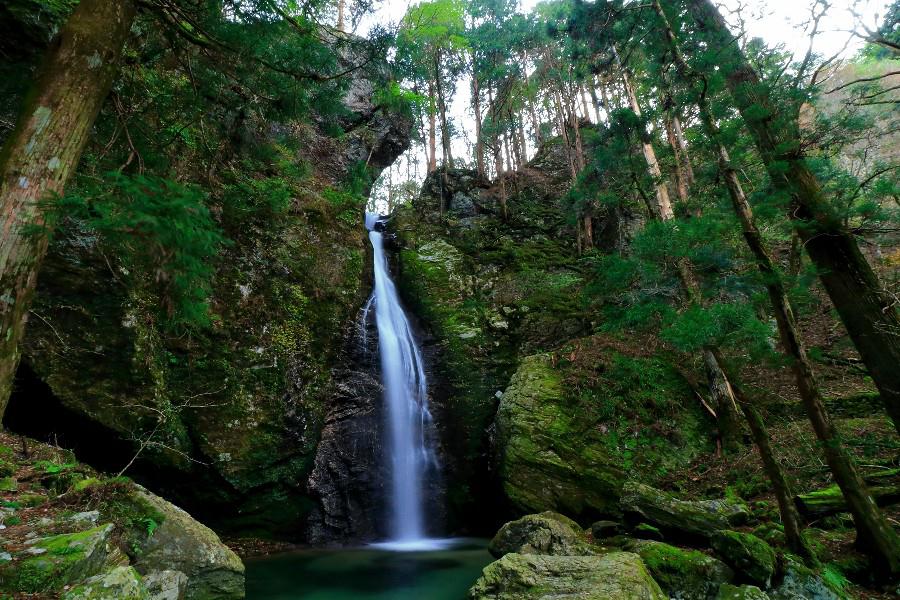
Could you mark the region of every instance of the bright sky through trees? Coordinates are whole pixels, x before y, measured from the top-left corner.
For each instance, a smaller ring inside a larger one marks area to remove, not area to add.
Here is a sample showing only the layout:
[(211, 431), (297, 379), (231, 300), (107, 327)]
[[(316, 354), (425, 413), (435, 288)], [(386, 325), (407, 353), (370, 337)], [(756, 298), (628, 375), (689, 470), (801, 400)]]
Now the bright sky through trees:
[[(716, 0), (734, 28), (744, 27), (749, 37), (761, 37), (771, 46), (782, 44), (800, 60), (809, 48), (810, 11), (817, 3), (813, 0)], [(877, 28), (890, 0), (831, 0), (831, 7), (820, 21), (813, 50), (825, 57), (839, 53), (848, 57), (862, 47), (862, 38), (852, 35), (852, 31), (863, 32), (862, 25), (871, 29)], [(469, 145), (473, 143), (474, 127), (468, 76), (463, 74), (449, 108), (449, 116), (454, 124), (457, 134), (452, 141), (453, 155), (464, 158), (470, 156)], [(411, 5), (419, 4), (418, 0), (384, 0), (359, 26), (357, 33), (363, 33), (376, 24), (388, 27), (398, 24)], [(520, 10), (526, 13), (532, 10), (541, 0), (519, 0)], [(395, 163), (394, 169), (405, 176), (408, 153)], [(425, 163), (421, 163), (417, 179), (424, 177)], [(417, 156), (421, 153), (421, 146), (415, 146), (409, 151)], [(380, 186), (375, 186), (374, 195), (378, 194)], [(388, 170), (381, 177), (388, 177)]]

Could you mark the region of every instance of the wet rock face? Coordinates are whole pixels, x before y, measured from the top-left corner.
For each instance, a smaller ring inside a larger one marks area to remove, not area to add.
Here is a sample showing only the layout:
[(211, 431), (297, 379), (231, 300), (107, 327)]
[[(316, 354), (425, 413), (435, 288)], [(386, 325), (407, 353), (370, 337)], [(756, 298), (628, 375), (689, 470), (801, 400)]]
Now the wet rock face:
[(379, 357), (373, 307), (367, 305), (359, 313), (356, 325), (348, 331), (343, 368), (336, 372), (336, 394), (332, 397), (315, 460), (315, 465), (309, 479), (309, 492), (316, 504), (309, 521), (309, 540), (313, 543), (370, 541), (385, 535), (385, 498), (388, 475), (385, 467), (382, 431), (384, 420), (381, 385), (378, 374)]
[[(335, 371), (336, 392), (331, 400), (315, 459), (315, 465), (309, 479), (309, 493), (315, 504), (309, 519), (308, 540), (315, 544), (335, 543), (347, 545), (384, 539), (389, 535), (389, 506), (390, 480), (388, 449), (385, 438), (385, 415), (380, 376), (380, 362), (374, 306), (367, 303), (360, 311), (354, 325), (348, 330), (341, 367)], [(442, 448), (436, 430), (425, 432), (432, 437), (431, 444), (436, 450), (439, 465), (428, 474), (424, 496), (429, 534), (444, 535), (445, 490), (442, 467), (450, 458)], [(425, 336), (419, 336), (428, 381), (433, 382), (436, 349)], [(430, 394), (429, 405), (433, 414), (443, 415), (440, 395)], [(408, 315), (415, 329), (414, 315)]]

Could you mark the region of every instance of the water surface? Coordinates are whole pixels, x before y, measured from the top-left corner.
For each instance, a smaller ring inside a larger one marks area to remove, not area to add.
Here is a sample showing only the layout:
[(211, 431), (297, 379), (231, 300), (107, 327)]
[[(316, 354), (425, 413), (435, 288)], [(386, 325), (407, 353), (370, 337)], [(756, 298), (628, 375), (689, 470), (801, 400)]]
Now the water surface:
[(464, 539), (439, 550), (407, 552), (387, 550), (374, 547), (333, 550), (306, 550), (246, 561), (247, 600), (464, 600), (468, 589), (480, 575), (481, 571), (492, 559), (486, 549), (487, 540)]

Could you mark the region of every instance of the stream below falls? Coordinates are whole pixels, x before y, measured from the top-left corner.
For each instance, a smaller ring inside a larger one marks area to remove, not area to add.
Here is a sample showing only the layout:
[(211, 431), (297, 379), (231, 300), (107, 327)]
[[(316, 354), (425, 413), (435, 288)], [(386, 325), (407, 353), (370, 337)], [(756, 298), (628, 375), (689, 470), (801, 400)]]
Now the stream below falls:
[(322, 550), (305, 550), (246, 561), (247, 600), (464, 600), (467, 592), (480, 575), (482, 569), (493, 560), (487, 550), (487, 540), (463, 538), (449, 541), (443, 549), (409, 552), (386, 550), (373, 546), (350, 549)]

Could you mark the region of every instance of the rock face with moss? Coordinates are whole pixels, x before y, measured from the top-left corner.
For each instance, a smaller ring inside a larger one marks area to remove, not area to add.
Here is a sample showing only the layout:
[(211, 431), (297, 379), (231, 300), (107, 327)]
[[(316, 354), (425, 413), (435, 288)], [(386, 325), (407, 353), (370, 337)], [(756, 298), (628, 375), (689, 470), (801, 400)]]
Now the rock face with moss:
[[(462, 170), (432, 173), (412, 206), (401, 207), (389, 225), (398, 240), (397, 281), (409, 306), (420, 318), (440, 359), (435, 362), (437, 420), (446, 449), (450, 513), (480, 516), (493, 512), (519, 515), (552, 509), (582, 520), (618, 513), (618, 498), (625, 471), (634, 471), (651, 480), (708, 448), (709, 419), (700, 408), (689, 385), (667, 359), (647, 351), (644, 340), (619, 339), (611, 335), (592, 335), (592, 314), (581, 300), (588, 274), (578, 255), (576, 240), (565, 218), (563, 191), (568, 187), (563, 147), (550, 142), (529, 165), (506, 179), (504, 189), (479, 180), (473, 172)], [(606, 218), (611, 235), (598, 236), (598, 245), (611, 249), (628, 236), (629, 225)], [(508, 220), (500, 219), (498, 204), (502, 193), (507, 193)]]
[(679, 548), (660, 542), (645, 540), (637, 540), (626, 546), (628, 550), (637, 553), (643, 560), (652, 577), (669, 597), (684, 600), (708, 600), (716, 597), (721, 585), (730, 582), (734, 576), (733, 571), (720, 560), (698, 551)]
[(244, 597), (244, 566), (238, 557), (213, 532), (179, 508), (126, 479), (103, 476), (73, 459), (71, 453), (31, 441), (28, 456), (13, 451), (9, 445), (13, 437), (0, 432), (0, 456), (11, 472), (31, 481), (1, 495), (4, 527), (0, 540), (0, 593), (23, 592), (55, 597), (62, 592), (68, 600), (130, 599), (177, 600), (238, 600)]
[[(307, 484), (334, 397), (338, 397), (347, 332), (368, 293), (369, 248), (362, 223), (368, 181), (408, 147), (411, 124), (407, 115), (376, 104), (376, 90), (389, 74), (358, 71), (346, 92), (340, 135), (335, 132), (336, 123), (275, 123), (245, 118), (229, 147), (235, 161), (215, 165), (205, 177), (211, 182), (207, 204), (230, 241), (216, 261), (210, 301), (211, 324), (207, 328), (173, 332), (162, 323), (154, 299), (124, 282), (125, 274), (105, 252), (95, 233), (72, 222), (54, 238), (42, 275), (25, 346), (20, 399), (14, 397), (5, 422), (13, 428), (39, 436), (53, 427), (89, 461), (116, 472), (141, 448), (140, 458), (128, 471), (150, 487), (224, 527), (302, 538), (307, 517), (315, 504)], [(63, 414), (58, 423), (44, 423), (47, 414)], [(100, 437), (108, 441), (103, 449), (91, 440)]]
[(557, 598), (576, 598), (580, 600), (607, 600), (611, 598), (627, 598), (633, 600), (665, 600), (666, 597), (652, 578), (637, 555), (623, 552), (614, 552), (600, 556), (553, 556), (509, 554), (485, 568), (481, 577), (469, 591), (469, 600), (549, 600)]

